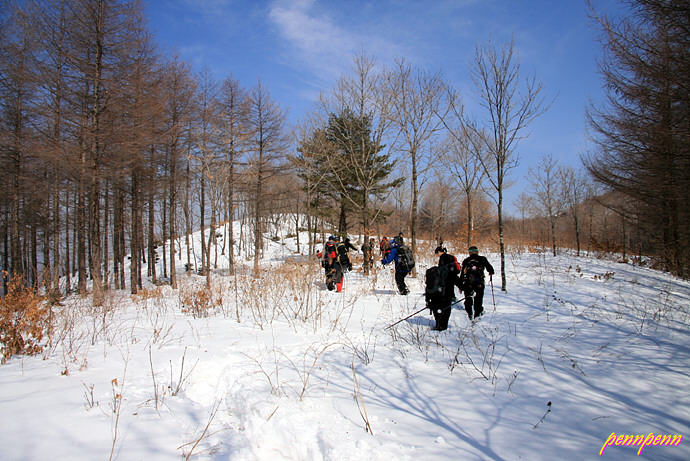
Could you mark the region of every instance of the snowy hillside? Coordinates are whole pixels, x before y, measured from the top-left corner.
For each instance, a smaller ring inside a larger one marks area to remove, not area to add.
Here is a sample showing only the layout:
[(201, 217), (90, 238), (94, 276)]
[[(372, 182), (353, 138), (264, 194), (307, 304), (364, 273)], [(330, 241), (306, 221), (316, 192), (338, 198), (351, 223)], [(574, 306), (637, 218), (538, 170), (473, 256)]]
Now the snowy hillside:
[[(684, 439), (678, 445), (616, 446), (617, 435), (690, 435), (690, 284), (660, 272), (605, 260), (512, 253), (507, 260), (508, 291), (502, 293), (498, 276), (493, 291), (487, 286), (484, 318), (473, 327), (462, 308), (453, 310), (449, 331), (434, 332), (432, 318), (426, 310), (391, 328), (385, 327), (423, 307), (422, 278), (409, 278), (410, 296), (397, 295), (390, 265), (365, 278), (357, 269), (346, 275), (343, 293), (327, 292), (318, 263), (295, 252), (295, 238), (268, 240), (263, 279), (254, 281), (243, 265), (233, 277), (223, 270), (224, 258), (219, 256), (211, 290), (203, 289), (204, 277), (179, 275), (180, 290), (151, 286), (135, 297), (125, 292), (112, 292), (103, 308), (93, 308), (87, 299), (72, 297), (63, 301), (53, 344), (42, 357), (15, 357), (0, 367), (0, 415), (5, 425), (0, 434), (0, 460), (260, 460), (492, 460), (613, 459), (688, 460), (690, 447)], [(417, 262), (420, 273), (435, 261), (431, 253)], [(486, 255), (496, 268), (501, 264), (496, 254)], [(247, 267), (252, 263), (241, 256), (238, 262)], [(461, 259), (465, 251), (449, 248)]]

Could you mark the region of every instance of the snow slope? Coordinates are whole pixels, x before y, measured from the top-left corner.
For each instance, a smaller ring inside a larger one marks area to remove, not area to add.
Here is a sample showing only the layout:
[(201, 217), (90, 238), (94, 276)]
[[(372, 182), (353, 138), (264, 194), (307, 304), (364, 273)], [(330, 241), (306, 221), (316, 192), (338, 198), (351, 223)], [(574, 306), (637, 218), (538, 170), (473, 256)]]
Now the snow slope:
[[(448, 331), (434, 333), (431, 315), (426, 310), (391, 328), (385, 327), (423, 307), (422, 279), (407, 277), (412, 292), (408, 297), (396, 294), (392, 271), (379, 266), (375, 275), (365, 277), (356, 270), (346, 275), (344, 293), (327, 292), (317, 263), (296, 253), (294, 237), (268, 243), (264, 261), (266, 275), (254, 282), (242, 257), (235, 277), (222, 268), (226, 258), (220, 256), (210, 292), (210, 307), (198, 316), (182, 312), (184, 300), (204, 297), (202, 276), (180, 276), (180, 290), (150, 286), (140, 295), (112, 292), (105, 307), (91, 307), (88, 298), (69, 297), (58, 313), (59, 326), (44, 356), (13, 358), (0, 367), (0, 460), (172, 460), (405, 460), (690, 459), (687, 441), (671, 446), (636, 446), (609, 446), (599, 455), (610, 434), (690, 436), (690, 334), (688, 330), (690, 284), (660, 272), (606, 260), (537, 254), (511, 254), (507, 260), (508, 292), (500, 291), (500, 280), (485, 296), (486, 316), (473, 326), (462, 309), (454, 309)], [(418, 262), (420, 273), (436, 261), (423, 255)], [(499, 268), (498, 255), (486, 255)]]

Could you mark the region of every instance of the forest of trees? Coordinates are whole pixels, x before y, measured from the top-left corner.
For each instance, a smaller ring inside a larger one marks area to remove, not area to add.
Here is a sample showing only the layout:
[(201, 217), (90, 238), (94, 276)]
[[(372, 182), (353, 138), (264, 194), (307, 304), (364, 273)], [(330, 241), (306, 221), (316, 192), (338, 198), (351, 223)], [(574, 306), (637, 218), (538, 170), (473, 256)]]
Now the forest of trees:
[(690, 273), (690, 123), (690, 3), (682, 0), (637, 0), (628, 2), (631, 8), (630, 16), (620, 20), (600, 17), (601, 42), (605, 53), (600, 67), (608, 97), (604, 103), (589, 112), (589, 121), (594, 133), (596, 149), (584, 160), (588, 170), (596, 180), (621, 198), (608, 205), (628, 224), (627, 232), (636, 234), (641, 253), (657, 255), (661, 260), (664, 268), (687, 279)]
[[(183, 262), (187, 270), (210, 278), (219, 251), (232, 262), (238, 255), (253, 262), (257, 276), (268, 224), (278, 213), (304, 217), (294, 226), (311, 230), (304, 252), (313, 253), (321, 231), (370, 237), (403, 231), (414, 249), (419, 240), (456, 239), (461, 245), (479, 243), (500, 252), (504, 291), (506, 246), (556, 253), (563, 248), (611, 253), (655, 261), (675, 274), (688, 277), (690, 228), (689, 77), (690, 8), (679, 0), (630, 0), (632, 15), (619, 22), (593, 16), (599, 21), (605, 57), (601, 67), (610, 100), (588, 112), (597, 148), (588, 154), (583, 170), (560, 166), (549, 153), (529, 173), (530, 186), (514, 204), (520, 216), (506, 216), (502, 197), (527, 127), (538, 116), (548, 116), (549, 102), (537, 77), (523, 78), (512, 42), (498, 47), (479, 45), (468, 67), (484, 114), (467, 114), (456, 89), (439, 74), (416, 68), (400, 58), (390, 69), (363, 53), (354, 57), (352, 71), (326, 90), (301, 122), (289, 125), (286, 111), (259, 80), (248, 87), (230, 75), (218, 80), (207, 70), (194, 72), (190, 64), (156, 44), (147, 28), (142, 3), (136, 0), (45, 0), (0, 2), (0, 183), (4, 198), (0, 203), (0, 267), (10, 276), (22, 276), (26, 283), (58, 293), (91, 291), (97, 305), (110, 288), (138, 291), (145, 277), (177, 286), (176, 264)], [(201, 255), (181, 254), (174, 243), (200, 229), (208, 229)], [(221, 222), (241, 221), (241, 235), (217, 235)]]

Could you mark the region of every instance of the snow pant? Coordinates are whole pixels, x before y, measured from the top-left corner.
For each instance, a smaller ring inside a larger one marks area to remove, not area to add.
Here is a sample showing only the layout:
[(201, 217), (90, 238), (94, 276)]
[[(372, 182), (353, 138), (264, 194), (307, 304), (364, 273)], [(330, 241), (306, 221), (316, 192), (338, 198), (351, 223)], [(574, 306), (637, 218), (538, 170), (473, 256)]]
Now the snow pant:
[(395, 279), (399, 293), (403, 295), (407, 295), (409, 292), (409, 290), (405, 282), (405, 278), (408, 274), (410, 272), (404, 272), (396, 271), (395, 274)]
[(434, 317), (436, 324), (434, 330), (442, 331), (448, 329), (448, 324), (452, 309), (450, 304), (444, 305), (433, 306), (430, 308)]
[[(472, 288), (463, 290), (465, 297), (464, 306), (470, 320), (479, 317), (483, 315), (483, 297), (485, 288), (483, 284)], [(474, 293), (474, 296), (471, 295)]]

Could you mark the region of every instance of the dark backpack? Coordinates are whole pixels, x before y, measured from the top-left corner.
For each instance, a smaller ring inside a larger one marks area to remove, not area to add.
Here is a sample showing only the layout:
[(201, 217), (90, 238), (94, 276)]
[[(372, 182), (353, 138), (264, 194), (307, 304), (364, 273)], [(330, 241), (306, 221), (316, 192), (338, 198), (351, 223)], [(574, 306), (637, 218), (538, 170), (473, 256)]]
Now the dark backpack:
[(350, 261), (347, 248), (345, 244), (341, 242), (336, 245), (337, 258), (338, 262), (340, 262), (343, 267), (350, 267)]
[(444, 297), (446, 289), (446, 282), (448, 278), (449, 270), (449, 266), (446, 265), (442, 266), (434, 266), (427, 269), (425, 276), (425, 294), (428, 301), (432, 301), (442, 300)]
[(414, 256), (411, 250), (408, 246), (404, 245), (400, 245), (397, 252), (398, 254), (398, 269), (402, 271), (412, 271), (415, 266)]
[(483, 286), (484, 282), (484, 267), (483, 262), (476, 260), (471, 260), (465, 269), (464, 278), (465, 285), (468, 287), (475, 288)]

